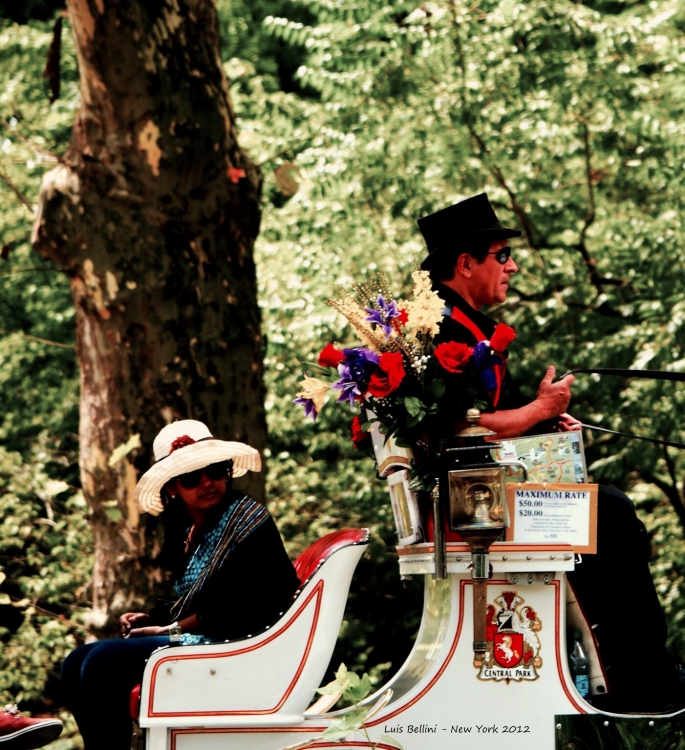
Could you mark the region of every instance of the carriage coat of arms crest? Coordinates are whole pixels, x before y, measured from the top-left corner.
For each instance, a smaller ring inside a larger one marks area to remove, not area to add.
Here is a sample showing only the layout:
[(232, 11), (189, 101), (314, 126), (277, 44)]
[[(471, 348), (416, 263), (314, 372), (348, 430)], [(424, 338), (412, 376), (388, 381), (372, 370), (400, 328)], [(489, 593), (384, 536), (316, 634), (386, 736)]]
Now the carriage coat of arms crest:
[(539, 634), (543, 624), (531, 606), (524, 606), (524, 600), (516, 591), (504, 591), (487, 607), (486, 638), (488, 647), (484, 662), (476, 665), (479, 669), (478, 678), (484, 680), (516, 680), (536, 680), (539, 676), (538, 671), (542, 665), (540, 654), (541, 643)]

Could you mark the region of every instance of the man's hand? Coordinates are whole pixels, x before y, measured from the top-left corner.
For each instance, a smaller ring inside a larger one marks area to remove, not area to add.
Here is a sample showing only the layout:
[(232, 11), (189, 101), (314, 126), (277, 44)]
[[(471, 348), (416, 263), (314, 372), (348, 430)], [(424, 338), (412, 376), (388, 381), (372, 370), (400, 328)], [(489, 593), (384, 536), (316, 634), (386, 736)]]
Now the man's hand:
[(483, 413), (480, 420), (480, 425), (496, 433), (496, 439), (504, 439), (523, 435), (540, 423), (548, 419), (559, 418), (559, 429), (563, 431), (580, 429), (580, 423), (571, 416), (565, 413), (571, 397), (570, 385), (575, 381), (574, 375), (568, 375), (557, 382), (553, 382), (556, 370), (554, 366), (550, 366), (539, 386), (536, 399), (522, 407), (515, 409)]
[(128, 637), (134, 626), (140, 627), (150, 621), (150, 618), (148, 614), (139, 612), (132, 612), (130, 613), (126, 613), (120, 617), (120, 622), (122, 634), (124, 637)]
[(559, 416), (565, 413), (568, 407), (571, 397), (570, 385), (575, 381), (574, 375), (568, 375), (557, 382), (553, 382), (556, 372), (555, 366), (549, 366), (545, 375), (539, 386), (536, 398), (534, 403), (538, 406), (541, 417), (539, 421)]
[(567, 413), (562, 413), (559, 417), (557, 430), (561, 432), (582, 430), (582, 423)]

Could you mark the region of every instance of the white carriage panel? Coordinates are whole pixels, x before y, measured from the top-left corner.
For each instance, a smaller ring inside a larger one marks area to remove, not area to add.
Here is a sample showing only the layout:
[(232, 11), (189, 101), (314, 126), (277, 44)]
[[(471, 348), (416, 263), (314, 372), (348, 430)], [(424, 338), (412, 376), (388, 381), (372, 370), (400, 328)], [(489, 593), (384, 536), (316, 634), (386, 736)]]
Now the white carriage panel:
[(156, 727), (147, 731), (146, 738), (146, 746), (145, 750), (168, 750), (170, 737), (166, 727)]
[(173, 658), (173, 653), (160, 663), (152, 677), (152, 699), (149, 711), (149, 716), (176, 715), (188, 716), (228, 711), (232, 714), (243, 712), (275, 712), (290, 694), (308, 656), (314, 634), (318, 600), (314, 598), (309, 602), (300, 615), (292, 620), (289, 627), (268, 643), (255, 647), (247, 640), (243, 649), (231, 652)]
[(337, 551), (312, 578), (293, 603), (286, 615), (269, 630), (254, 637), (231, 643), (161, 649), (152, 655), (146, 668), (143, 681), (140, 723), (143, 727), (159, 726), (178, 727), (201, 726), (251, 726), (300, 723), (303, 719), (302, 713), (311, 700), (327, 668), (343, 615), (351, 578), (365, 545), (354, 545)]
[(473, 663), (472, 638), (472, 585), (467, 577), (455, 577), (453, 584), (458, 604), (458, 624), (452, 629), (448, 652), (442, 651), (440, 667), (427, 676), (398, 702), (393, 701), (375, 717), (369, 730), (373, 740), (387, 733), (397, 738), (405, 750), (446, 750), (456, 748), (469, 750), (555, 750), (554, 715), (595, 711), (579, 697), (572, 684), (565, 655), (563, 606), (565, 599), (563, 576), (559, 576), (552, 584), (515, 587), (505, 581), (490, 581), (488, 587), (488, 602), (491, 606), (503, 592), (516, 591), (518, 611), (529, 606), (542, 626), (536, 633), (541, 664), (536, 670), (536, 679), (505, 680), (481, 679)]
[(262, 729), (251, 729), (233, 730), (225, 728), (219, 728), (213, 729), (205, 728), (189, 730), (171, 730), (170, 750), (237, 750), (278, 750), (317, 736), (318, 732), (304, 733), (300, 731), (282, 732), (277, 730), (270, 732), (266, 732)]

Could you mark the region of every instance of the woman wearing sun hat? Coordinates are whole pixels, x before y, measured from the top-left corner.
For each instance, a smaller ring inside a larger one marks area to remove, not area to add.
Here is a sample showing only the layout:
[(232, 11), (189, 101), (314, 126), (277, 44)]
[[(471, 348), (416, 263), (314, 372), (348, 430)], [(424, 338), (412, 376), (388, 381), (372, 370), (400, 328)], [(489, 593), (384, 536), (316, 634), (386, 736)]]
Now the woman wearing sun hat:
[(184, 420), (165, 426), (154, 441), (155, 464), (140, 478), (133, 495), (141, 511), (157, 515), (163, 512), (165, 535), (160, 561), (171, 573), (175, 597), (148, 613), (125, 613), (120, 619), (124, 638), (95, 642), (76, 649), (66, 658), (62, 671), (62, 682), (67, 704), (78, 723), (87, 750), (125, 750), (131, 744), (128, 699), (131, 688), (141, 680), (146, 660), (155, 649), (174, 641), (189, 644), (237, 638), (256, 633), (273, 622), (286, 609), (299, 583), (272, 518), (263, 506), (232, 489), (231, 478), (262, 468), (258, 451), (242, 443), (215, 439), (203, 422)]

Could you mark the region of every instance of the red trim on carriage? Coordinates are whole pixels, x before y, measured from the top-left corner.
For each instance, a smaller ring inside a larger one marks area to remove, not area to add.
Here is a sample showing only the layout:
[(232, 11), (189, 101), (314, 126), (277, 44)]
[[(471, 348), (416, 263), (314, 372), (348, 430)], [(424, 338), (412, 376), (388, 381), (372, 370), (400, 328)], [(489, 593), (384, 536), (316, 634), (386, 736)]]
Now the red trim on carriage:
[(302, 583), (306, 582), (316, 570), (321, 563), (341, 548), (366, 541), (368, 537), (368, 529), (348, 528), (332, 532), (313, 543), (299, 555), (294, 564), (297, 576)]

